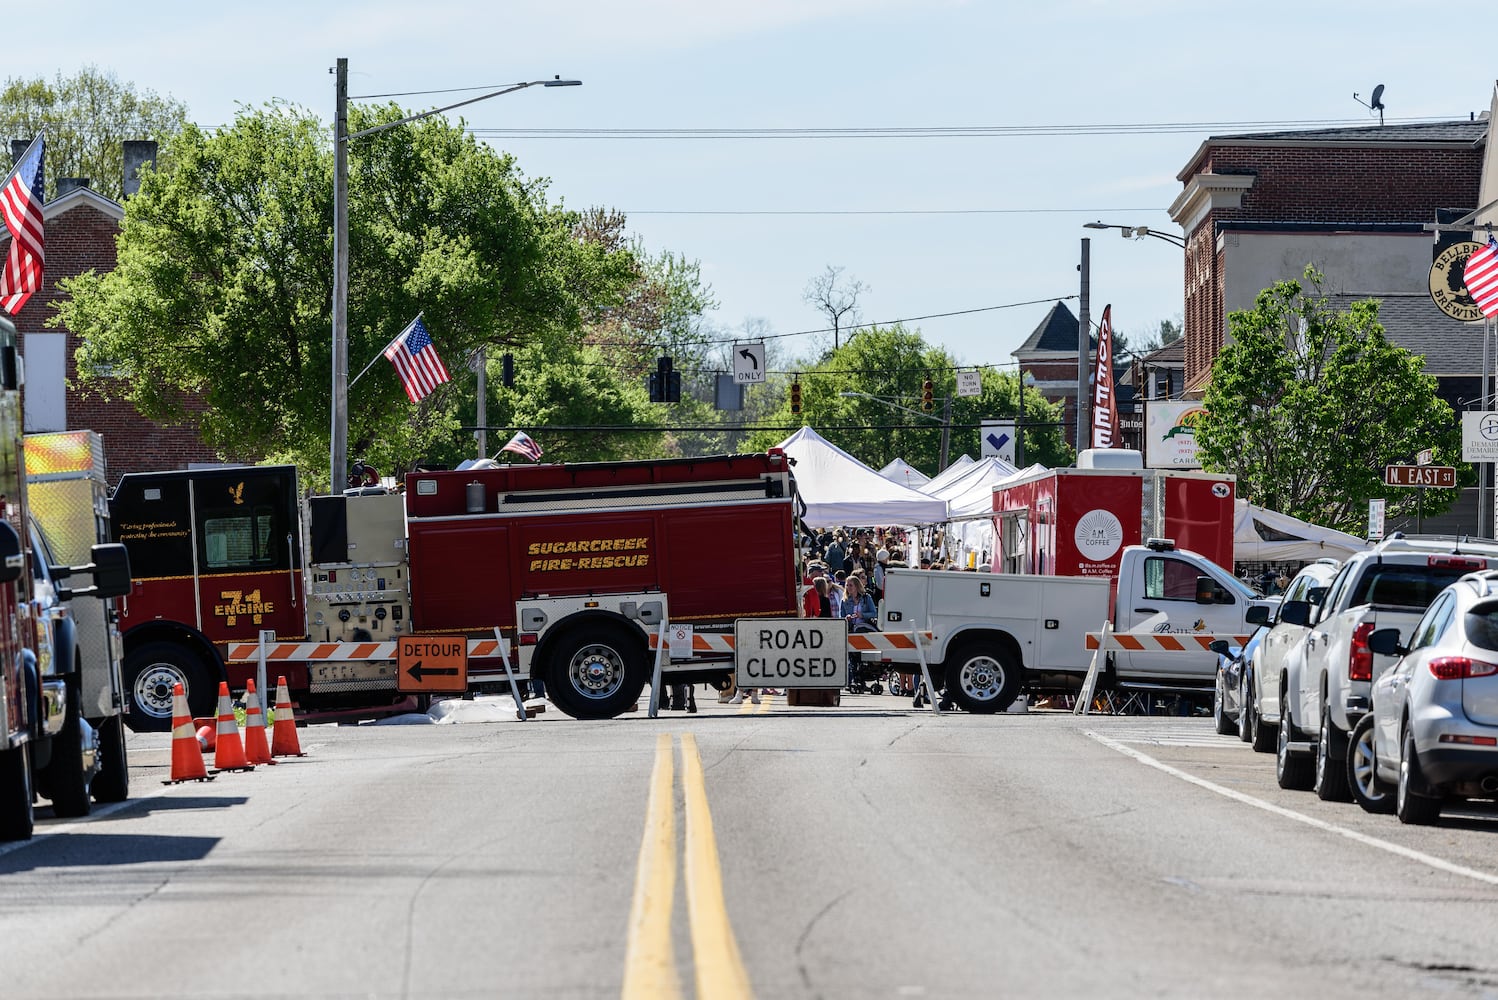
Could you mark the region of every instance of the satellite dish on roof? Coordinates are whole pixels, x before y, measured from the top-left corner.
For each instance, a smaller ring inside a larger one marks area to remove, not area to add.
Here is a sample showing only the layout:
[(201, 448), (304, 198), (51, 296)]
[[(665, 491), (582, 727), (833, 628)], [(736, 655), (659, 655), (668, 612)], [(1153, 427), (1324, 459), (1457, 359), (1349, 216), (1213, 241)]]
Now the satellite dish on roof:
[(1384, 89), (1384, 84), (1379, 84), (1374, 89), (1369, 102), (1362, 101), (1357, 93), (1353, 94), (1354, 100), (1371, 110), (1375, 110), (1379, 113), (1380, 125), (1384, 125), (1384, 118), (1383, 114), (1385, 107), (1381, 100)]

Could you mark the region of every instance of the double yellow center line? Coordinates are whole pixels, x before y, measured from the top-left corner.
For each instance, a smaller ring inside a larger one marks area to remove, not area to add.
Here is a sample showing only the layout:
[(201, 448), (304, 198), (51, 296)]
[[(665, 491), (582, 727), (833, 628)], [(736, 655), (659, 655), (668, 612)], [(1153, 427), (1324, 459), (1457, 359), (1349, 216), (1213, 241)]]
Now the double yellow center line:
[[(671, 734), (658, 734), (628, 933), (623, 1000), (675, 1000), (683, 995), (671, 938), (676, 876), (674, 757)], [(681, 735), (685, 855), (685, 886), (693, 952), (696, 994), (700, 998), (752, 998), (752, 992), (726, 910), (716, 841), (706, 795), (702, 764), (693, 734)]]

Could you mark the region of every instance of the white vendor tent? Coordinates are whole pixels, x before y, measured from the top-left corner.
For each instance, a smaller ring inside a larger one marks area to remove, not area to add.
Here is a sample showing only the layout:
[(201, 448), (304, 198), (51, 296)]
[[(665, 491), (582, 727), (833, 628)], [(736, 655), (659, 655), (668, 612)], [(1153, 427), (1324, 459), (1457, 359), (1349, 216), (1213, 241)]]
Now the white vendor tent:
[(947, 503), (891, 481), (826, 440), (809, 427), (803, 427), (777, 446), (796, 461), (793, 470), (798, 489), (807, 507), (805, 521), (813, 527), (852, 525), (874, 526), (931, 524), (946, 521)]
[(928, 495), (947, 500), (949, 505), (949, 517), (952, 501), (976, 491), (981, 492), (987, 485), (987, 492), (991, 495), (991, 485), (1012, 476), (1018, 471), (1013, 466), (997, 457), (990, 456), (970, 463), (963, 468), (962, 474), (933, 489), (929, 485), (921, 490)]
[(892, 481), (914, 489), (918, 489), (930, 480), (930, 477), (911, 466), (904, 459), (896, 458), (879, 471), (880, 475)]
[(1288, 515), (1272, 511), (1239, 498), (1236, 502), (1234, 530), (1234, 557), (1236, 562), (1308, 562), (1325, 556), (1344, 560), (1368, 547), (1364, 540), (1338, 530), (1313, 525)]
[(964, 475), (967, 469), (973, 465), (974, 461), (971, 456), (963, 454), (925, 484), (919, 487), (920, 491), (929, 495), (934, 491), (939, 490), (954, 480)]
[(949, 551), (963, 566), (967, 565), (968, 554), (972, 552), (975, 565), (987, 565), (992, 556), (995, 541), (993, 519), (987, 515), (993, 511), (993, 490), (998, 485), (1046, 471), (1046, 467), (1036, 464), (1018, 471), (1000, 459), (990, 456), (979, 463), (993, 463), (981, 469), (982, 474), (964, 480), (965, 489), (947, 498), (951, 522), (948, 526)]

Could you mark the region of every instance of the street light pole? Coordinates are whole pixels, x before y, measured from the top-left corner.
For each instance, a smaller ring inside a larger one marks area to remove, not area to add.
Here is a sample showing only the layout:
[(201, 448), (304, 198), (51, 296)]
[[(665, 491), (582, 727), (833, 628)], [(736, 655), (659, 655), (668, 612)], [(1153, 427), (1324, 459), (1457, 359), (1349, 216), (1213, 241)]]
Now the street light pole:
[(348, 208), (347, 148), (349, 141), (450, 111), (457, 108), (534, 86), (557, 87), (581, 85), (581, 81), (556, 78), (519, 83), (449, 105), (412, 115), (350, 134), (347, 127), (347, 58), (338, 58), (333, 71), (336, 75), (334, 205), (334, 274), (332, 311), (332, 423), (330, 437), (330, 488), (339, 492), (341, 480), (348, 470), (347, 437), (348, 414), (347, 375)]
[(1078, 369), (1076, 447), (1079, 454), (1086, 447), (1090, 437), (1090, 424), (1088, 418), (1090, 398), (1090, 239), (1085, 237), (1081, 241), (1080, 263), (1078, 269), (1080, 273), (1079, 329), (1078, 338)]
[(944, 471), (947, 467), (948, 463), (951, 421), (952, 396), (945, 396), (944, 399), (940, 445), (939, 467), (938, 472)]

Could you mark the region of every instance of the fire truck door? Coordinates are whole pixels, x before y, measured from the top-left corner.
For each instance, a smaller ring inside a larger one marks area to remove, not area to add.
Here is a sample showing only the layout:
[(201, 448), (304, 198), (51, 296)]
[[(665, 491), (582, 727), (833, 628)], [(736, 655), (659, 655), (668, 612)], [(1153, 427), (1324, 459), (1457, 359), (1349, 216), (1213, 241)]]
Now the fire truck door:
[(213, 641), (254, 640), (261, 629), (273, 629), (280, 638), (306, 634), (301, 575), (300, 537), (295, 476), (285, 471), (268, 472), (245, 468), (201, 477), (193, 482), (194, 535), (197, 541), (197, 597), (203, 632)]

